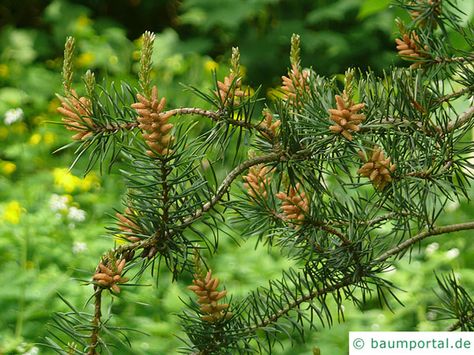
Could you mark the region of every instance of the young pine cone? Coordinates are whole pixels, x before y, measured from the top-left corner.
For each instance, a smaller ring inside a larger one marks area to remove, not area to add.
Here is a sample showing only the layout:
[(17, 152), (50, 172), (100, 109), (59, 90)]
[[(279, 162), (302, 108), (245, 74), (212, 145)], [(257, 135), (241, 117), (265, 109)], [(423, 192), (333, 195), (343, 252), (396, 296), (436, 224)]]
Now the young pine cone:
[(116, 260), (114, 265), (105, 266), (101, 261), (98, 266), (98, 271), (93, 275), (93, 279), (97, 285), (103, 288), (109, 289), (115, 293), (120, 293), (120, 288), (117, 284), (122, 284), (127, 282), (129, 278), (122, 277), (121, 275), (126, 262), (125, 258), (120, 260)]
[(305, 214), (309, 212), (309, 206), (308, 201), (304, 192), (299, 192), (300, 188), (300, 184), (298, 182), (295, 187), (290, 187), (288, 194), (280, 192), (275, 196), (282, 201), (281, 209), (283, 210), (284, 215), (284, 219), (292, 221), (297, 224), (301, 224), (305, 218)]
[(329, 130), (334, 133), (341, 133), (346, 139), (351, 140), (353, 139), (351, 132), (356, 132), (360, 130), (359, 126), (365, 119), (365, 114), (357, 113), (365, 107), (365, 103), (354, 104), (347, 96), (346, 92), (344, 90), (342, 97), (339, 95), (335, 96), (337, 108), (328, 110), (330, 114), (330, 119), (336, 124), (329, 127)]
[(140, 94), (137, 94), (138, 102), (131, 105), (139, 115), (137, 118), (139, 124), (138, 126), (142, 131), (143, 137), (150, 148), (147, 152), (147, 156), (154, 157), (156, 154), (165, 155), (171, 152), (169, 148), (174, 139), (170, 132), (174, 125), (168, 123), (168, 119), (175, 113), (172, 110), (166, 113), (162, 113), (166, 103), (166, 99), (164, 97), (158, 100), (158, 91), (156, 85), (152, 89), (151, 99), (149, 99)]
[(226, 296), (227, 292), (226, 290), (220, 291), (216, 291), (219, 284), (219, 278), (212, 278), (212, 271), (209, 270), (204, 279), (202, 276), (195, 274), (192, 286), (187, 287), (198, 296), (198, 302), (200, 305), (200, 310), (202, 314), (201, 319), (207, 322), (214, 323), (224, 318), (229, 319), (232, 315), (232, 313), (227, 311), (229, 304), (225, 303), (218, 305), (218, 301)]
[(359, 174), (369, 178), (376, 189), (380, 190), (384, 189), (386, 185), (392, 181), (391, 173), (395, 172), (396, 166), (390, 162), (391, 158), (385, 158), (384, 153), (380, 147), (375, 147), (373, 151), (370, 159), (367, 159), (364, 153), (361, 151), (358, 153), (362, 160), (366, 162), (358, 171), (358, 175)]
[(293, 64), (291, 70), (288, 74), (288, 76), (282, 76), (282, 84), (281, 88), (284, 94), (284, 98), (290, 102), (297, 104), (297, 96), (302, 95), (306, 92), (309, 92), (309, 87), (308, 83), (309, 73), (307, 70), (300, 70), (296, 64)]
[(236, 97), (241, 98), (245, 96), (245, 91), (240, 90), (241, 84), (241, 78), (236, 78), (232, 72), (230, 75), (225, 77), (223, 82), (217, 81), (218, 89), (215, 93), (223, 104), (232, 103)]
[[(397, 38), (395, 41), (397, 45), (398, 54), (405, 59), (419, 59), (426, 58), (429, 56), (425, 53), (423, 53), (419, 45), (420, 41), (418, 36), (413, 30), (412, 32), (403, 34), (402, 39)], [(412, 68), (417, 68), (422, 66), (424, 62), (418, 61), (409, 66)], [(428, 50), (428, 46), (425, 46), (424, 49), (426, 51)]]
[(118, 227), (119, 225), (120, 230), (128, 234), (123, 235), (124, 238), (131, 242), (136, 242), (141, 240), (137, 237), (129, 234), (140, 232), (140, 227), (130, 219), (130, 216), (133, 215), (133, 211), (128, 207), (127, 207), (124, 212), (123, 214), (116, 212), (116, 216), (119, 220)]
[(243, 176), (243, 179), (246, 181), (243, 186), (247, 189), (247, 193), (251, 196), (255, 198), (258, 196), (265, 199), (267, 196), (267, 191), (266, 187), (271, 183), (271, 177), (269, 177), (269, 168), (263, 165), (264, 164), (261, 164), (250, 167), (247, 175)]
[(72, 140), (85, 140), (93, 134), (93, 130), (95, 126), (91, 118), (91, 105), (90, 100), (85, 97), (78, 97), (78, 96), (75, 90), (71, 90), (71, 95), (66, 98), (61, 98), (61, 106), (57, 108), (57, 111), (63, 115), (62, 119), (67, 130), (78, 132), (72, 136)]
[(280, 125), (281, 125), (281, 121), (277, 120), (273, 121), (273, 117), (274, 118), (272, 114), (269, 110), (266, 109), (263, 111), (264, 119), (259, 125), (259, 127), (261, 127), (265, 129), (265, 131), (261, 131), (262, 136), (271, 141), (277, 136), (277, 130)]

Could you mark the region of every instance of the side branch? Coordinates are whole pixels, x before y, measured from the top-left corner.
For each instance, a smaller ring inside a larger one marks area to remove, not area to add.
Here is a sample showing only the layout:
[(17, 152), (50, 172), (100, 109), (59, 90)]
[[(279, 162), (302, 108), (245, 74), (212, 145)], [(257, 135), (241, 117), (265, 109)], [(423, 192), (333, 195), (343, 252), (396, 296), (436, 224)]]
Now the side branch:
[[(189, 108), (183, 107), (185, 108), (180, 108), (172, 109), (167, 111), (163, 111), (160, 115), (165, 115), (170, 117), (180, 115), (193, 115), (205, 117), (209, 118), (215, 122), (226, 122), (231, 125), (245, 128), (250, 129), (254, 129), (262, 133), (271, 133), (267, 128), (259, 125), (252, 124), (248, 122), (231, 119), (223, 120), (223, 116), (220, 112), (212, 111), (193, 107)], [(127, 131), (132, 130), (138, 127), (138, 122), (129, 122), (115, 125), (111, 124), (103, 127), (98, 127), (93, 131), (97, 132), (113, 134), (119, 131)]]
[(271, 153), (267, 155), (257, 157), (248, 160), (242, 163), (232, 170), (226, 177), (218, 188), (215, 195), (211, 199), (210, 201), (203, 205), (203, 207), (195, 212), (194, 214), (186, 219), (180, 227), (185, 227), (191, 224), (198, 219), (205, 213), (214, 207), (222, 198), (227, 191), (234, 180), (241, 174), (246, 170), (251, 167), (258, 164), (271, 162), (280, 160), (283, 156), (283, 152), (279, 152), (275, 153)]
[(259, 323), (253, 326), (248, 330), (254, 331), (260, 328), (263, 328), (277, 321), (278, 319), (287, 314), (293, 309), (301, 305), (302, 303), (313, 300), (313, 299), (333, 292), (357, 282), (363, 277), (359, 275), (356, 279), (349, 277), (344, 278), (343, 280), (333, 285), (326, 287), (322, 289), (317, 289), (311, 292), (296, 299), (285, 307), (279, 310), (269, 317), (263, 320)]
[(101, 317), (101, 307), (102, 293), (102, 289), (98, 287), (94, 287), (95, 291), (95, 295), (94, 304), (95, 308), (94, 312), (94, 316), (92, 320), (92, 330), (90, 340), (90, 346), (88, 350), (88, 355), (93, 355), (97, 354), (97, 348), (99, 341), (99, 336)]
[(474, 229), (474, 221), (470, 222), (444, 226), (436, 228), (422, 232), (407, 240), (401, 243), (395, 247), (389, 250), (374, 260), (374, 263), (379, 263), (383, 262), (392, 256), (396, 255), (405, 250), (409, 248), (414, 244), (426, 238), (433, 236), (454, 232), (458, 231)]
[(449, 132), (458, 128), (462, 126), (468, 122), (474, 115), (474, 106), (471, 106), (468, 110), (462, 113), (455, 121), (450, 123), (447, 127), (447, 131)]
[[(361, 280), (365, 275), (357, 275), (353, 277), (347, 277), (335, 284), (321, 289), (317, 289), (307, 293), (306, 295), (303, 295), (298, 298), (259, 323), (252, 326), (249, 330), (254, 331), (260, 328), (263, 328), (276, 321), (283, 316), (287, 315), (291, 310), (301, 305), (302, 303), (313, 300), (315, 298), (331, 293), (340, 289), (354, 284)], [(417, 242), (431, 236), (439, 235), (458, 231), (474, 229), (474, 221), (464, 223), (445, 226), (422, 232), (391, 249), (374, 260), (374, 265), (382, 263), (392, 256), (395, 255), (408, 248)], [(454, 324), (452, 330), (456, 329)]]
[[(460, 328), (461, 328), (462, 325), (460, 320), (459, 320), (445, 329), (447, 330), (445, 331), (454, 331)], [(474, 320), (474, 314), (470, 315), (472, 316), (467, 317), (467, 319), (463, 319), (464, 322), (469, 322)]]

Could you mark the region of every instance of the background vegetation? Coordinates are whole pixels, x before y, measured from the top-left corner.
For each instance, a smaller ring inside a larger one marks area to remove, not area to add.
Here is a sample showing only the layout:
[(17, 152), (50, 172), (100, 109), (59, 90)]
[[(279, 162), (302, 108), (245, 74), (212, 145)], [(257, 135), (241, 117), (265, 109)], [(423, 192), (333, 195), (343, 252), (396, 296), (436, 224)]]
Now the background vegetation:
[[(391, 65), (405, 65), (397, 59), (393, 42), (394, 16), (402, 16), (384, 0), (320, 0), (316, 1), (264, 0), (193, 0), (171, 1), (134, 0), (123, 1), (65, 0), (46, 1), (32, 0), (19, 1), (5, 0), (0, 5), (0, 283), (0, 354), (48, 354), (39, 344), (47, 333), (46, 325), (54, 311), (67, 309), (56, 293), (64, 295), (79, 308), (91, 293), (90, 286), (81, 286), (77, 279), (89, 279), (100, 255), (115, 242), (105, 236), (105, 227), (113, 222), (110, 206), (123, 211), (120, 199), (124, 187), (116, 174), (102, 176), (100, 171), (93, 171), (86, 177), (77, 175), (81, 168), (69, 170), (70, 152), (53, 152), (69, 142), (69, 132), (57, 125), (59, 117), (55, 110), (59, 102), (54, 93), (61, 91), (60, 74), (64, 41), (68, 34), (76, 37), (78, 49), (76, 69), (92, 68), (98, 78), (135, 81), (139, 54), (139, 37), (146, 29), (157, 33), (154, 75), (162, 94), (171, 100), (170, 106), (194, 106), (198, 99), (183, 90), (180, 82), (194, 85), (202, 89), (211, 86), (213, 69), (226, 74), (231, 46), (239, 46), (247, 83), (255, 87), (262, 84), (268, 94), (281, 83), (280, 75), (286, 73), (290, 33), (300, 33), (302, 40), (304, 65), (311, 65), (322, 75), (341, 74), (347, 66), (370, 67), (378, 73)], [(439, 302), (431, 290), (437, 288), (432, 270), (462, 272), (464, 287), (474, 290), (474, 247), (467, 232), (425, 243), (391, 271), (390, 280), (406, 288), (397, 293), (405, 308), (395, 304), (396, 313), (367, 302), (360, 311), (347, 305), (345, 322), (320, 330), (305, 346), (287, 345), (281, 354), (305, 354), (315, 345), (325, 354), (346, 353), (349, 330), (442, 330), (444, 322), (430, 322), (438, 316), (429, 307)], [(184, 307), (181, 300), (190, 296), (184, 285), (169, 282), (172, 277), (162, 274), (157, 289), (155, 280), (143, 278), (144, 287), (124, 289), (128, 302), (113, 304), (116, 323), (140, 329), (147, 334), (135, 333), (130, 337), (136, 354), (172, 354), (179, 345), (176, 313)], [(213, 259), (213, 267), (234, 295), (241, 295), (272, 278), (289, 265), (278, 255), (273, 255), (249, 242), (239, 249), (230, 238), (221, 244), (222, 252)], [(446, 223), (473, 219), (473, 207), (467, 203), (449, 205)], [(474, 5), (467, 1), (458, 1), (466, 13), (465, 21), (473, 21)], [(119, 349), (120, 354), (133, 353), (130, 349)], [(239, 230), (231, 230), (231, 234), (238, 236)]]

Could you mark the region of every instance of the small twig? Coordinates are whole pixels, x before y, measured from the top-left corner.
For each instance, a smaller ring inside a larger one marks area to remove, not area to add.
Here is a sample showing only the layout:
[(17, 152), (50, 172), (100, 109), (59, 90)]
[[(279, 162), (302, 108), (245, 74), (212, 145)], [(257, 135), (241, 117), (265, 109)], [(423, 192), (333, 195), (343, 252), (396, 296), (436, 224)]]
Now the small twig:
[[(342, 288), (356, 283), (361, 280), (365, 276), (362, 274), (347, 277), (335, 284), (325, 288), (315, 290), (298, 298), (259, 323), (253, 326), (248, 330), (254, 331), (260, 328), (263, 328), (272, 323), (277, 321), (281, 317), (289, 313), (293, 309), (305, 302), (321, 296), (327, 294), (334, 292)], [(464, 223), (445, 226), (422, 232), (391, 249), (374, 260), (373, 266), (382, 263), (392, 256), (397, 254), (407, 249), (417, 242), (422, 240), (428, 237), (443, 234), (465, 230), (474, 229), (474, 221)]]
[[(170, 114), (171, 116), (182, 115), (195, 115), (209, 118), (215, 122), (226, 122), (231, 125), (245, 128), (249, 129), (253, 129), (263, 134), (274, 134), (267, 128), (258, 124), (253, 124), (249, 122), (232, 119), (227, 119), (223, 120), (223, 116), (222, 113), (203, 109), (199, 108), (177, 108), (166, 111), (161, 112), (160, 115), (165, 115)], [(138, 127), (138, 122), (129, 122), (123, 124), (113, 125), (115, 124), (110, 124), (104, 127), (97, 127), (93, 132), (100, 132), (115, 133), (122, 130), (132, 130)]]
[(471, 56), (459, 57), (437, 57), (433, 59), (437, 64), (446, 63), (463, 63), (467, 61), (471, 61), (474, 59), (474, 55), (469, 55)]
[(99, 335), (101, 319), (101, 298), (102, 290), (100, 287), (94, 286), (95, 294), (95, 298), (94, 303), (95, 307), (94, 316), (92, 320), (92, 330), (90, 340), (90, 345), (88, 351), (88, 355), (95, 355), (97, 354), (96, 350), (99, 342)]
[(453, 92), (453, 93), (442, 96), (437, 99), (436, 102), (439, 104), (450, 101), (450, 100), (455, 99), (474, 90), (474, 87), (470, 86), (469, 86), (457, 91)]
[(474, 229), (474, 220), (473, 222), (469, 222), (445, 226), (431, 229), (431, 230), (424, 231), (405, 241), (401, 243), (395, 247), (389, 250), (374, 260), (374, 264), (381, 263), (383, 262), (392, 256), (396, 255), (405, 250), (409, 248), (414, 244), (426, 238), (433, 236), (454, 232), (458, 231)]
[[(454, 323), (448, 327), (447, 326), (446, 331), (454, 331), (460, 328), (461, 326), (462, 325), (460, 320), (458, 320), (458, 321)], [(466, 318), (468, 319), (463, 319), (464, 322), (469, 321), (473, 321), (474, 319), (474, 314), (471, 314), (471, 315)]]
[(211, 199), (210, 201), (203, 205), (202, 209), (199, 209), (189, 217), (185, 219), (180, 227), (181, 228), (188, 226), (201, 217), (205, 213), (211, 209), (219, 202), (226, 192), (234, 180), (242, 173), (246, 170), (251, 167), (262, 163), (266, 163), (280, 160), (283, 155), (283, 152), (276, 153), (271, 153), (266, 155), (253, 158), (246, 161), (242, 163), (232, 170), (226, 177), (218, 188), (215, 195)]
[(460, 115), (459, 115), (455, 121), (448, 124), (446, 131), (449, 132), (454, 130), (462, 126), (468, 122), (474, 115), (474, 106), (471, 106), (471, 107)]
[(249, 328), (249, 331), (254, 331), (260, 328), (263, 328), (272, 323), (276, 322), (278, 319), (287, 314), (293, 309), (305, 302), (321, 296), (327, 294), (331, 293), (349, 285), (353, 284), (362, 279), (361, 274), (356, 277), (346, 277), (341, 281), (331, 286), (325, 287), (327, 288), (317, 289), (311, 292), (296, 299), (285, 307), (279, 310), (274, 314)]

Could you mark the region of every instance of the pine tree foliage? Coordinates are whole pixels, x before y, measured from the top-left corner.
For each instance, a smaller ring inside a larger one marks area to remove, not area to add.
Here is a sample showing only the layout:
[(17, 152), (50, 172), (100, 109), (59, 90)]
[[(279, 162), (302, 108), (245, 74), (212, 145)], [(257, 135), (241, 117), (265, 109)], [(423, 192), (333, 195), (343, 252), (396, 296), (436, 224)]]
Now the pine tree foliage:
[[(409, 12), (409, 21), (398, 20), (400, 32), (394, 48), (410, 67), (395, 68), (381, 76), (351, 68), (344, 74), (344, 83), (318, 75), (317, 69), (303, 68), (300, 58), (300, 36), (292, 35), (289, 70), (282, 78), (281, 96), (267, 100), (245, 88), (237, 47), (233, 49), (229, 75), (221, 79), (214, 74), (215, 87), (205, 91), (187, 87), (203, 100), (203, 108), (169, 108), (150, 77), (154, 34), (144, 33), (138, 88), (122, 83), (97, 85), (91, 71), (84, 76), (84, 97), (72, 88), (73, 38), (65, 42), (64, 89), (60, 109), (65, 127), (74, 133), (72, 138), (77, 158), (88, 160), (87, 172), (97, 164), (108, 170), (119, 160), (127, 190), (122, 211), (116, 211), (116, 225), (109, 228), (110, 234), (124, 241), (103, 254), (87, 283), (93, 284), (93, 314), (81, 312), (70, 306), (71, 312), (56, 315), (48, 343), (58, 353), (81, 354), (111, 353), (116, 341), (127, 341), (125, 329), (110, 327), (107, 322), (113, 315), (103, 309), (103, 300), (113, 298), (124, 287), (133, 287), (145, 271), (157, 272), (157, 264), (166, 265), (176, 280), (185, 275), (195, 275), (184, 311), (179, 315), (184, 333), (182, 353), (204, 354), (270, 352), (284, 336), (295, 341), (304, 340), (306, 327), (330, 326), (336, 319), (343, 319), (343, 302), (359, 305), (372, 297), (391, 308), (398, 286), (384, 279), (384, 271), (423, 239), (446, 233), (474, 229), (474, 221), (439, 227), (438, 220), (448, 202), (469, 197), (469, 186), (472, 181), (474, 145), (469, 136), (474, 126), (474, 108), (470, 99), (474, 94), (474, 27), (462, 27), (456, 2), (445, 0), (398, 1)], [(219, 239), (227, 237), (222, 228), (224, 222), (239, 225), (244, 238), (279, 250), (298, 265), (239, 299), (232, 297), (232, 290), (225, 290), (225, 280), (218, 280), (219, 270), (208, 270), (201, 254), (219, 253)], [(451, 329), (472, 330), (473, 301), (453, 276), (439, 277), (441, 307), (437, 310), (455, 322)], [(197, 135), (192, 129), (196, 120), (210, 120), (212, 128)], [(465, 41), (462, 49), (453, 46), (449, 33), (455, 30)], [(225, 160), (233, 165), (222, 178), (214, 168)], [(256, 111), (262, 103), (266, 106), (262, 113)], [(335, 315), (330, 304), (338, 305)], [(202, 226), (212, 231), (204, 234)]]

